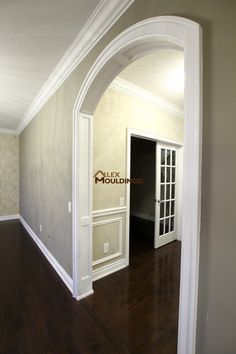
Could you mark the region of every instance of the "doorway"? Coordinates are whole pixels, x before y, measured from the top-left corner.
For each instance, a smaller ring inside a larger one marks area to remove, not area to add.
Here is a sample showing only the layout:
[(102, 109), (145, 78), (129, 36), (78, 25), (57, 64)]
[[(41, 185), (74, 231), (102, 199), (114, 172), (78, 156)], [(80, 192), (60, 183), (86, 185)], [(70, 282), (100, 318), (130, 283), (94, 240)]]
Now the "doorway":
[(127, 143), (130, 147), (127, 157), (127, 165), (130, 165), (129, 177), (135, 181), (138, 177), (142, 180), (140, 184), (131, 184), (127, 186), (127, 197), (130, 201), (127, 229), (129, 232), (130, 244), (127, 243), (127, 247), (132, 248), (132, 239), (137, 230), (142, 230), (147, 235), (146, 246), (148, 244), (155, 249), (163, 246), (173, 241), (182, 239), (182, 225), (183, 161), (183, 143), (169, 139), (164, 140), (157, 136), (152, 136), (136, 130), (128, 129), (127, 139)]
[(130, 226), (129, 232), (130, 242), (130, 256), (134, 250), (135, 251), (154, 247), (155, 217), (155, 208), (156, 162), (156, 142), (149, 140), (135, 137), (131, 137), (131, 143), (130, 176), (134, 183), (139, 178), (140, 184), (136, 183), (130, 184), (130, 216), (129, 220)]
[(200, 213), (201, 169), (201, 138), (202, 134), (201, 125), (202, 112), (201, 97), (201, 62), (202, 58), (201, 43), (201, 28), (197, 23), (180, 17), (164, 16), (143, 21), (129, 28), (113, 40), (101, 54), (91, 69), (82, 86), (75, 104), (73, 123), (74, 138), (73, 147), (73, 269), (74, 297), (80, 299), (92, 293), (92, 173), (91, 163), (92, 123), (93, 114), (99, 99), (112, 80), (128, 63), (152, 48), (165, 44), (184, 47), (185, 69), (185, 93), (184, 97), (185, 117), (184, 189), (183, 194), (183, 232), (181, 264), (180, 299), (178, 341), (178, 353), (184, 354), (194, 353), (195, 346), (197, 297), (198, 289)]

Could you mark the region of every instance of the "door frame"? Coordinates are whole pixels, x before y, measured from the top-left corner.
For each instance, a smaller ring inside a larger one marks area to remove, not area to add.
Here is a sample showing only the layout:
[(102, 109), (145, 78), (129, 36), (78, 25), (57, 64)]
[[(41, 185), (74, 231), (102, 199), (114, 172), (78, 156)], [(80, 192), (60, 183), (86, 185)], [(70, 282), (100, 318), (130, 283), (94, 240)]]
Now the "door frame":
[[(183, 170), (183, 147), (184, 143), (179, 140), (167, 138), (162, 136), (132, 128), (127, 128), (127, 133), (126, 144), (127, 148), (126, 159), (126, 175), (129, 180), (132, 172), (130, 168), (131, 164), (131, 141), (132, 137), (136, 137), (142, 139), (152, 141), (156, 143), (164, 144), (168, 144), (174, 146), (178, 148), (178, 162), (179, 166), (178, 171), (178, 182), (180, 194), (179, 192), (178, 196), (177, 204), (181, 211), (178, 213), (177, 220), (178, 218), (177, 225), (178, 230), (177, 231), (178, 235), (181, 235), (182, 226), (182, 189), (183, 185), (182, 181), (183, 175), (181, 171)], [(126, 207), (127, 205), (126, 214), (126, 230), (125, 263), (127, 267), (129, 265), (130, 243), (130, 184), (126, 184)], [(155, 228), (156, 226), (156, 216), (155, 218)], [(180, 241), (180, 236), (176, 238)], [(156, 148), (155, 153), (156, 155)], [(156, 204), (155, 207), (156, 210)]]
[(122, 69), (139, 57), (151, 50), (167, 45), (184, 49), (185, 84), (184, 103), (184, 146), (183, 219), (179, 309), (178, 346), (178, 354), (195, 354), (197, 311), (200, 238), (201, 200), (202, 131), (202, 31), (200, 25), (188, 19), (174, 16), (161, 16), (142, 21), (130, 27), (121, 33), (104, 49), (90, 69), (81, 87), (76, 100), (73, 113), (73, 142), (72, 153), (73, 167), (72, 186), (73, 270), (73, 296), (77, 299), (81, 299), (93, 293), (92, 284), (92, 194), (92, 136), (93, 114), (97, 105), (105, 90)]

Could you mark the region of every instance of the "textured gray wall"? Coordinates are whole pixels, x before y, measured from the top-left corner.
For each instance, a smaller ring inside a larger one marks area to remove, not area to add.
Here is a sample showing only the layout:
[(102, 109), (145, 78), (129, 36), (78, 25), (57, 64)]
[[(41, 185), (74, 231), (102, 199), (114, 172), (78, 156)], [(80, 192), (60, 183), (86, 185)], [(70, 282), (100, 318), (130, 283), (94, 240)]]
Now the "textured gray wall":
[(17, 136), (6, 134), (0, 134), (0, 216), (8, 216), (12, 215), (19, 214), (19, 137)]
[[(21, 194), (22, 198), (21, 213), (35, 230), (42, 213), (46, 214), (52, 229), (51, 239), (53, 239), (52, 252), (67, 270), (71, 270), (71, 218), (67, 215), (66, 203), (71, 197), (71, 129), (72, 111), (76, 96), (83, 79), (99, 53), (122, 30), (143, 19), (161, 15), (175, 15), (189, 18), (199, 23), (203, 29), (204, 53), (204, 106), (203, 129), (203, 166), (202, 189), (202, 214), (199, 297), (197, 343), (197, 354), (234, 354), (236, 346), (235, 326), (236, 320), (236, 279), (235, 275), (236, 257), (236, 240), (235, 233), (236, 225), (235, 210), (236, 190), (235, 186), (236, 174), (235, 158), (236, 144), (235, 134), (236, 128), (235, 112), (236, 108), (235, 90), (236, 74), (235, 66), (236, 60), (236, 23), (235, 19), (236, 2), (232, 0), (200, 0), (196, 1), (182, 0), (136, 0), (131, 7), (103, 38), (60, 88), (30, 126), (26, 128), (21, 137)], [(34, 155), (39, 150), (46, 153), (44, 157), (46, 169), (42, 169)], [(57, 178), (60, 171), (63, 179), (59, 184), (61, 189), (58, 194), (52, 184)], [(37, 124), (44, 119), (45, 128), (42, 133), (35, 133)], [(44, 140), (43, 133), (47, 136), (47, 146), (42, 145)], [(39, 192), (39, 185), (44, 185), (45, 191)], [(58, 166), (66, 166), (63, 172)], [(62, 248), (67, 243), (69, 248)], [(63, 231), (59, 228), (63, 224)], [(45, 199), (40, 198), (41, 193)], [(42, 183), (47, 178), (47, 183)], [(52, 139), (56, 135), (58, 139)]]
[[(22, 133), (20, 137), (20, 211), (21, 215), (57, 260), (70, 275), (72, 274), (72, 239), (71, 214), (68, 213), (68, 203), (71, 199), (71, 125), (71, 119), (68, 119), (66, 108), (62, 105), (61, 109), (59, 110), (54, 100), (57, 99), (63, 102), (62, 91), (58, 91), (57, 93), (49, 103)], [(40, 232), (40, 223), (42, 226), (42, 232)]]

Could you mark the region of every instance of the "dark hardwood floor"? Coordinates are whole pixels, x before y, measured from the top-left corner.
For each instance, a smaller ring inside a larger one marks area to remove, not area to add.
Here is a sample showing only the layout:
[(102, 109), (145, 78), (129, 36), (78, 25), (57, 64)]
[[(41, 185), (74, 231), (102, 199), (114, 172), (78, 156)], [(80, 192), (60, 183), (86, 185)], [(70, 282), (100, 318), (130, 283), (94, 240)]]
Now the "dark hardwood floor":
[(176, 353), (180, 255), (180, 243), (176, 241), (156, 251), (153, 251), (149, 236), (153, 227), (149, 224), (133, 225), (132, 234), (136, 241), (131, 243), (131, 255), (129, 268), (124, 269), (94, 283), (95, 294), (79, 302), (75, 301), (65, 286), (18, 221), (0, 222), (0, 353), (16, 354), (20, 353), (29, 354), (47, 353), (54, 354), (79, 353), (83, 354), (92, 353), (110, 354), (115, 353), (143, 353), (172, 354)]

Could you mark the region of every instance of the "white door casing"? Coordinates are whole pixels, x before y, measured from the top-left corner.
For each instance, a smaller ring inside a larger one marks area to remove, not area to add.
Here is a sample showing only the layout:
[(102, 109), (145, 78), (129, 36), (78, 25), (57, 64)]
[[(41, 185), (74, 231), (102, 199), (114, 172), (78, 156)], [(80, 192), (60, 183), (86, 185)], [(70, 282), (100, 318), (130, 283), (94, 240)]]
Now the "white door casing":
[(73, 111), (73, 205), (72, 217), (73, 221), (73, 294), (78, 300), (92, 293), (92, 163), (92, 117), (98, 102), (106, 89), (118, 73), (130, 63), (150, 50), (164, 46), (168, 46), (173, 48), (180, 47), (184, 49), (185, 85), (184, 104), (184, 142), (183, 173), (184, 179), (183, 200), (182, 238), (180, 294), (178, 342), (178, 354), (195, 354), (197, 304), (199, 260), (201, 182), (202, 97), (202, 52), (201, 29), (198, 24), (188, 19), (172, 16), (161, 16), (137, 23), (120, 34), (108, 45), (96, 60), (85, 79), (79, 92)]

